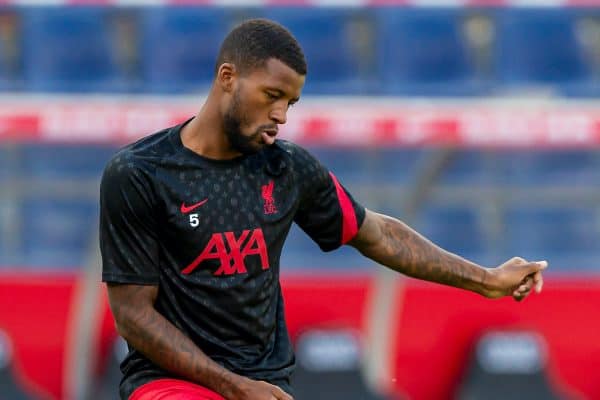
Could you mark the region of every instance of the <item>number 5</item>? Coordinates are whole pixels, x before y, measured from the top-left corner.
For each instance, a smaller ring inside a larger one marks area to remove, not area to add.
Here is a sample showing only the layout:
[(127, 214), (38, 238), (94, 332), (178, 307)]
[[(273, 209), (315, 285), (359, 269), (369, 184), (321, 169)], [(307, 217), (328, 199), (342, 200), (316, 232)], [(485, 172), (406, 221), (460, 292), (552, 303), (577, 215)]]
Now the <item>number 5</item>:
[(196, 213), (189, 215), (189, 221), (191, 226), (193, 227), (197, 227), (199, 224), (198, 214)]

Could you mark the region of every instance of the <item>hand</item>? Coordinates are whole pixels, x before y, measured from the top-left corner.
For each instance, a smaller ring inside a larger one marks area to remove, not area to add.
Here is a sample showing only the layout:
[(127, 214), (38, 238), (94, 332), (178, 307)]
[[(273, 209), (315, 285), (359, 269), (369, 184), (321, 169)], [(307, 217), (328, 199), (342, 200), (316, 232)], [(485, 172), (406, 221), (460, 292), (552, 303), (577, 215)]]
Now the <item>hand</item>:
[(245, 377), (241, 377), (235, 384), (235, 388), (230, 395), (226, 396), (227, 400), (293, 400), (293, 398), (279, 387), (264, 381), (255, 381)]
[(510, 295), (517, 301), (521, 301), (527, 297), (533, 287), (537, 293), (541, 293), (543, 282), (542, 271), (548, 267), (547, 261), (529, 262), (519, 257), (515, 257), (496, 268), (490, 269), (488, 271), (491, 277), (484, 294), (487, 298), (499, 298), (505, 296)]

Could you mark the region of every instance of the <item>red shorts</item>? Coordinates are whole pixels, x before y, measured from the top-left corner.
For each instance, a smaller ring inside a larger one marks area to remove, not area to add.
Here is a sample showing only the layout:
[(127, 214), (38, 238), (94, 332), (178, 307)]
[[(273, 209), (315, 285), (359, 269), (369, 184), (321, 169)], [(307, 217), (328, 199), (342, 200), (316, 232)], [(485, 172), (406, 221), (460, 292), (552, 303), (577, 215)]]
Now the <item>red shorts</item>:
[(221, 395), (208, 389), (190, 382), (174, 379), (159, 379), (143, 385), (136, 389), (129, 398), (129, 400), (226, 400)]

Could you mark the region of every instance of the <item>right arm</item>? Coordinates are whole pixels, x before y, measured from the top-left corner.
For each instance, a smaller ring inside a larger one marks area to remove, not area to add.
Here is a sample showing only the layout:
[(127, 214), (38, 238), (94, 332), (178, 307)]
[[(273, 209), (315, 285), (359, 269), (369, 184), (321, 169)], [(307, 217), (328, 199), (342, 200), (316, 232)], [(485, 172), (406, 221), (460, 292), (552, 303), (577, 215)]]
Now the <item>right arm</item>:
[(520, 301), (527, 297), (532, 287), (539, 293), (543, 285), (542, 272), (547, 266), (547, 262), (527, 262), (521, 258), (515, 257), (497, 268), (485, 268), (440, 248), (405, 224), (394, 218), (367, 210), (363, 224), (351, 244), (364, 255), (379, 263), (399, 272), (414, 278), (430, 281), (473, 291), (489, 298), (498, 298), (511, 294), (515, 300)]
[(113, 313), (118, 333), (132, 346), (160, 367), (217, 392), (229, 400), (293, 400), (290, 396), (276, 386), (263, 382), (252, 380), (233, 373), (213, 361), (186, 336), (155, 309), (154, 305), (159, 287), (151, 285), (113, 284), (108, 283), (108, 295), (111, 309)]

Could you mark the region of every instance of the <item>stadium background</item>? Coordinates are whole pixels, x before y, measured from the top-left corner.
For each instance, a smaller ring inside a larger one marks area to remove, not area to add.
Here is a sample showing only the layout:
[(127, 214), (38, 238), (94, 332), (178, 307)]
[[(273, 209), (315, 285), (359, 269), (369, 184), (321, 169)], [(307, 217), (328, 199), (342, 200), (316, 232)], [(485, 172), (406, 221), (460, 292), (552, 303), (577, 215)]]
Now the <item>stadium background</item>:
[(597, 314), (600, 303), (600, 188), (597, 184), (600, 173), (600, 9), (595, 1), (527, 0), (500, 1), (372, 0), (181, 0), (7, 0), (0, 5), (0, 399), (116, 399), (117, 360), (122, 354), (99, 281), (100, 261), (97, 247), (98, 183), (102, 167), (118, 146), (195, 114), (210, 83), (216, 52), (224, 35), (238, 21), (260, 15), (280, 21), (298, 37), (308, 57), (309, 73), (302, 101), (291, 111), (281, 136), (310, 147), (366, 207), (399, 217), (445, 248), (491, 267), (514, 255), (551, 262), (543, 294), (518, 305), (510, 300), (489, 301), (465, 292), (403, 278), (373, 265), (350, 248), (324, 255), (300, 231), (292, 230), (281, 262), (290, 331), (299, 355), (298, 398), (335, 399), (600, 399), (600, 324)]

